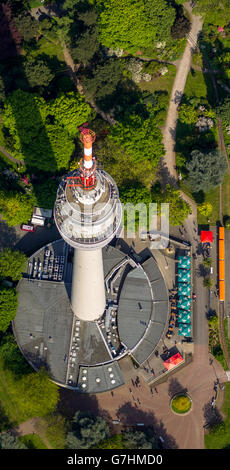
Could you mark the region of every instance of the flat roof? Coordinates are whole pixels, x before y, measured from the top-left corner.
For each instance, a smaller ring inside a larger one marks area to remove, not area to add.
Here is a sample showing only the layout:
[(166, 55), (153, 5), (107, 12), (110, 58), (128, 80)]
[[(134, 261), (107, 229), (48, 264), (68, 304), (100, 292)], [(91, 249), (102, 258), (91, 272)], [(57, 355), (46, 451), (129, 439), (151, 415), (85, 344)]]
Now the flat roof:
[[(107, 292), (108, 305), (114, 305), (114, 312), (110, 317), (106, 314), (97, 322), (85, 322), (78, 320), (71, 310), (70, 300), (72, 276), (72, 248), (68, 246), (64, 240), (58, 239), (34, 253), (28, 260), (28, 271), (18, 284), (18, 309), (13, 325), (15, 336), (21, 350), (29, 362), (38, 370), (44, 364), (50, 374), (51, 378), (61, 385), (66, 385), (83, 392), (94, 393), (111, 390), (125, 383), (119, 364), (119, 359), (130, 352), (137, 362), (141, 364), (146, 360), (156, 347), (164, 331), (168, 316), (168, 295), (164, 280), (155, 260), (151, 257), (141, 265), (137, 264), (121, 251), (109, 245), (103, 249), (104, 278), (109, 280), (110, 293)], [(82, 387), (82, 369), (87, 369), (88, 376), (87, 387)], [(57, 282), (54, 278), (56, 265), (63, 274)], [(43, 278), (45, 268), (48, 273), (53, 265), (53, 274)], [(112, 367), (113, 378), (108, 373), (108, 367)], [(39, 267), (42, 271), (39, 280)], [(112, 296), (112, 284), (115, 289)]]

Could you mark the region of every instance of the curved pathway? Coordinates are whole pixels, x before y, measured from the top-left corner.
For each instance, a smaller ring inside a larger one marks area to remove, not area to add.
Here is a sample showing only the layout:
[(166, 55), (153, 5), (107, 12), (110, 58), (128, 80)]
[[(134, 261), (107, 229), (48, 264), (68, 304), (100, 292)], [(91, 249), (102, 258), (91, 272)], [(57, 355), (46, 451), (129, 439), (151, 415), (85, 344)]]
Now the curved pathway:
[[(176, 170), (176, 165), (175, 150), (176, 128), (178, 116), (178, 109), (185, 87), (188, 74), (189, 73), (192, 61), (192, 54), (197, 41), (198, 36), (202, 29), (203, 21), (200, 17), (192, 15), (192, 11), (190, 6), (187, 2), (184, 6), (190, 15), (191, 23), (191, 29), (189, 34), (188, 41), (181, 59), (179, 62), (176, 75), (171, 93), (170, 103), (168, 109), (167, 116), (163, 130), (163, 140), (166, 153), (162, 160), (163, 174), (163, 184), (169, 182), (177, 181), (178, 178)], [(164, 171), (165, 168), (168, 171)]]

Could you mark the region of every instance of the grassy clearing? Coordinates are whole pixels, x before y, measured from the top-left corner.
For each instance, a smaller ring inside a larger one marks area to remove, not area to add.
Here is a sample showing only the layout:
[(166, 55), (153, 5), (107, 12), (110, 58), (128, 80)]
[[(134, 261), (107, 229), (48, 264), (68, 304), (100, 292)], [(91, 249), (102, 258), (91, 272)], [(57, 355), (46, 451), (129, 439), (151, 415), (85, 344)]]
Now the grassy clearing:
[(198, 224), (203, 225), (207, 224), (214, 225), (219, 221), (219, 201), (220, 203), (219, 185), (218, 187), (213, 189), (206, 193), (204, 193), (204, 200), (201, 202), (207, 202), (211, 203), (213, 207), (213, 211), (211, 215), (208, 217), (206, 217), (198, 212)]
[(51, 58), (55, 58), (56, 57), (59, 61), (64, 62), (64, 57), (62, 49), (60, 46), (60, 44), (56, 44), (49, 41), (44, 37), (43, 37), (39, 40), (38, 45), (39, 47), (35, 50), (30, 53), (35, 57), (38, 55), (40, 55), (44, 54)]
[(200, 97), (206, 98), (207, 96), (207, 86), (205, 78), (203, 73), (199, 71), (196, 71), (192, 69), (189, 74), (187, 80), (184, 93), (186, 96), (191, 97), (202, 98)]
[(34, 8), (41, 7), (43, 4), (44, 3), (40, 1), (42, 0), (29, 0), (30, 8)]
[(230, 384), (226, 382), (225, 387), (225, 397), (223, 406), (221, 410), (226, 417), (224, 421), (224, 425), (220, 425), (215, 427), (209, 434), (205, 435), (205, 449), (230, 449)]
[[(170, 97), (172, 86), (175, 78), (176, 72), (176, 66), (175, 66), (171, 64), (165, 64), (167, 66), (168, 70), (168, 71), (165, 75), (154, 78), (151, 81), (147, 82), (141, 81), (139, 85), (142, 91), (143, 90), (147, 90), (153, 93), (155, 91), (167, 91)], [(164, 66), (164, 63), (163, 65), (162, 63), (162, 67)]]

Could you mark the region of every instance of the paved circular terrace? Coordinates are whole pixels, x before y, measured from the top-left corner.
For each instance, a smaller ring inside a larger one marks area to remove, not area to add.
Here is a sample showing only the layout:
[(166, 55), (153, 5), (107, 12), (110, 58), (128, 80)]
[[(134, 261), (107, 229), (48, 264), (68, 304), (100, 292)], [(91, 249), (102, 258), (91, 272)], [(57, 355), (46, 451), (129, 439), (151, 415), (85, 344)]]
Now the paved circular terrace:
[(70, 303), (73, 249), (61, 239), (42, 248), (29, 258), (27, 271), (18, 284), (18, 309), (13, 325), (15, 336), (19, 346), (25, 357), (37, 371), (42, 366), (46, 367), (52, 379), (59, 384), (86, 393), (95, 393), (109, 391), (126, 383), (118, 361), (128, 354), (138, 363), (142, 364), (153, 353), (165, 331), (168, 320), (168, 294), (163, 277), (152, 255), (142, 264), (135, 260), (135, 253), (132, 259), (119, 250), (109, 245), (103, 249), (103, 259), (106, 293), (106, 309), (99, 321), (91, 322), (80, 321), (72, 312)]

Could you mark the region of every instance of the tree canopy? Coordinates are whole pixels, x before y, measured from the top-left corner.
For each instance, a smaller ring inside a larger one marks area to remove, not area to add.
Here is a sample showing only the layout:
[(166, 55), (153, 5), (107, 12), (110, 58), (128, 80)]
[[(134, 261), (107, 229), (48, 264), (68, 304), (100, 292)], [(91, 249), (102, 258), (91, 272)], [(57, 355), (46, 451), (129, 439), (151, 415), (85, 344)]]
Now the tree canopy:
[(225, 172), (227, 168), (227, 163), (224, 155), (220, 154), (218, 150), (214, 150), (210, 152), (203, 153), (199, 150), (192, 151), (190, 160), (187, 164), (188, 174), (188, 185), (192, 188), (193, 192), (197, 192), (201, 190), (205, 192), (219, 185), (223, 179)]
[(21, 442), (18, 437), (14, 436), (11, 432), (7, 431), (9, 432), (5, 432), (0, 435), (0, 449), (27, 449), (27, 448), (24, 443)]
[(96, 446), (101, 441), (109, 437), (109, 429), (108, 425), (104, 419), (99, 416), (95, 416), (90, 413), (83, 413), (78, 411), (74, 416), (72, 423), (72, 431), (67, 434), (66, 444), (68, 448), (75, 449), (88, 449)]
[(173, 7), (168, 4), (166, 0), (120, 0), (118, 3), (117, 0), (96, 0), (96, 4), (99, 14), (99, 18), (98, 22), (99, 26), (100, 41), (105, 46), (116, 49), (118, 47), (129, 51), (134, 52), (142, 48), (152, 46), (159, 41), (170, 39), (171, 28), (175, 19), (175, 11)]
[(49, 111), (54, 117), (56, 123), (60, 125), (67, 131), (70, 136), (76, 136), (78, 130), (77, 128), (89, 119), (92, 118), (93, 113), (89, 105), (85, 101), (84, 97), (83, 97), (78, 93), (74, 92), (70, 92), (65, 94), (61, 94), (51, 103)]
[(198, 13), (202, 15), (205, 19), (207, 23), (218, 26), (225, 26), (229, 24), (230, 10), (230, 5), (229, 0), (198, 0), (195, 2), (194, 13)]
[(30, 87), (47, 86), (48, 86), (54, 77), (54, 75), (46, 63), (41, 59), (33, 60), (33, 59), (25, 62), (24, 72), (27, 80)]
[(123, 444), (125, 449), (157, 449), (157, 442), (156, 438), (153, 433), (149, 433), (138, 431), (127, 431), (123, 433)]
[(14, 18), (14, 22), (17, 28), (25, 41), (29, 41), (35, 37), (38, 33), (38, 22), (29, 14), (24, 14), (18, 16)]
[(142, 185), (148, 186), (150, 187), (155, 176), (154, 169), (154, 162), (146, 159), (144, 153), (139, 160), (134, 163), (132, 154), (126, 153), (123, 147), (118, 144), (114, 140), (107, 137), (99, 148), (97, 148), (97, 159), (102, 163), (105, 170), (113, 177), (120, 188), (124, 186), (132, 185), (133, 181), (138, 182)]
[(226, 97), (223, 101), (217, 108), (217, 114), (222, 120), (225, 125), (225, 126), (229, 125), (230, 119), (230, 97)]
[[(111, 58), (102, 65), (97, 65), (92, 71), (91, 76), (84, 79), (83, 82), (83, 86), (87, 96), (94, 99), (102, 108), (106, 105), (106, 101), (107, 97), (111, 97), (115, 90), (122, 76), (122, 72), (120, 64), (118, 60)], [(109, 105), (111, 105), (111, 101), (109, 101)]]
[(129, 114), (127, 113), (123, 121), (116, 124), (111, 130), (109, 137), (111, 139), (119, 145), (124, 148), (125, 152), (131, 156), (133, 160), (133, 163), (143, 159), (151, 161), (155, 168), (164, 153), (164, 147), (162, 143), (162, 135), (157, 125), (156, 120), (152, 117), (145, 119), (136, 114)]
[(17, 304), (17, 299), (16, 290), (11, 288), (5, 288), (1, 286), (0, 287), (0, 331), (5, 332), (9, 326), (11, 321), (13, 320), (16, 314)]
[(28, 223), (31, 217), (33, 209), (34, 203), (34, 199), (27, 195), (19, 192), (18, 193), (11, 191), (6, 192), (0, 192), (0, 210), (3, 220), (5, 220), (9, 226), (21, 225), (23, 223)]
[(0, 350), (2, 360), (3, 359), (5, 368), (14, 372), (17, 376), (22, 375), (27, 373), (31, 373), (31, 368), (20, 351), (15, 339), (11, 333), (10, 335), (5, 335), (1, 341)]
[(169, 223), (173, 226), (182, 225), (185, 219), (187, 218), (191, 211), (189, 204), (182, 198), (180, 191), (175, 188), (175, 187), (168, 184), (163, 191), (158, 183), (152, 188), (152, 200), (158, 203), (164, 203), (169, 205)]
[(6, 248), (2, 251), (0, 251), (0, 279), (6, 278), (9, 277), (13, 280), (15, 281), (20, 279), (22, 275), (22, 273), (26, 266), (26, 262), (27, 258), (25, 254), (19, 251), (14, 251), (10, 249)]
[[(64, 118), (63, 114), (67, 108), (70, 116), (70, 107), (68, 104), (68, 98), (62, 102), (58, 98), (57, 111), (60, 115), (53, 116), (53, 123), (49, 116), (56, 110), (53, 102), (52, 105), (37, 95), (20, 90), (16, 90), (5, 100), (5, 111), (3, 117), (3, 122), (13, 139), (15, 149), (13, 153), (16, 158), (25, 160), (27, 167), (32, 168), (37, 168), (49, 172), (54, 172), (67, 167), (75, 146), (72, 138), (63, 126), (58, 124), (58, 117), (63, 124)], [(81, 111), (77, 113), (81, 116)], [(76, 114), (76, 106), (75, 108), (75, 116)], [(87, 108), (83, 105), (85, 110)]]
[(54, 412), (59, 399), (59, 395), (58, 386), (50, 380), (48, 374), (44, 368), (40, 368), (39, 372), (34, 372), (21, 376), (19, 380), (17, 380), (15, 388), (12, 391), (12, 397), (16, 404), (20, 407), (21, 411), (26, 413), (29, 416), (44, 416), (50, 413)]

